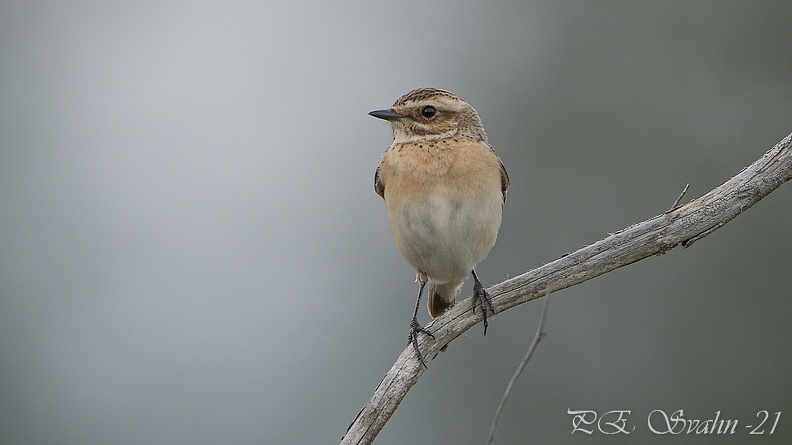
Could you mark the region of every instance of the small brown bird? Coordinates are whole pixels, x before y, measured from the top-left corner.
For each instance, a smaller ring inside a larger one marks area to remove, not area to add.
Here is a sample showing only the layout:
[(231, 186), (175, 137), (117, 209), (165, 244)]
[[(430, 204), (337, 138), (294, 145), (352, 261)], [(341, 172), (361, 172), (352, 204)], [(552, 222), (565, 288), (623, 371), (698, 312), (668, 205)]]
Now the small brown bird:
[(421, 363), (426, 366), (417, 344), (418, 333), (422, 332), (434, 338), (432, 333), (418, 324), (417, 314), (423, 289), (428, 282), (428, 309), (431, 317), (438, 317), (452, 307), (468, 274), (474, 278), (473, 311), (478, 304), (484, 316), (484, 334), (487, 329), (487, 309), (494, 313), (491, 300), (474, 271), (474, 267), (485, 258), (495, 243), (509, 184), (509, 177), (501, 161), (490, 145), (477, 112), (465, 101), (448, 91), (431, 88), (420, 88), (409, 92), (397, 100), (390, 109), (371, 111), (369, 115), (389, 121), (393, 131), (393, 142), (380, 159), (374, 178), (374, 189), (384, 200), (390, 229), (399, 251), (416, 272), (419, 289), (408, 340), (412, 344)]

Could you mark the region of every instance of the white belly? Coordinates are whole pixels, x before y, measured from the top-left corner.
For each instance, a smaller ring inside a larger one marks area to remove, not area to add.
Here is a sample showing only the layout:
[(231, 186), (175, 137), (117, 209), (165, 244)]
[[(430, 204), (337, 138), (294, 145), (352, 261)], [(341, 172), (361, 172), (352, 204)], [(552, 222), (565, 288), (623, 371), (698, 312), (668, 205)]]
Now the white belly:
[(462, 282), (479, 261), (484, 259), (494, 244), (501, 221), (502, 205), (501, 190), (491, 186), (490, 190), (458, 190), (443, 188), (428, 190), (417, 199), (402, 201), (386, 198), (386, 207), (390, 229), (401, 253), (407, 261), (417, 272), (426, 274), (431, 282), (437, 283)]

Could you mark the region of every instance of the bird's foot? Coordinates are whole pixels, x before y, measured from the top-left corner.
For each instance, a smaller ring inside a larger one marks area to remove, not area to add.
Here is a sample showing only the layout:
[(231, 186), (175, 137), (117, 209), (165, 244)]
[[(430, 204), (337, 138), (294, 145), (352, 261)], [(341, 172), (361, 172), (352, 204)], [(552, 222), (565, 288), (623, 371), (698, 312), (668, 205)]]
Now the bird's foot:
[(410, 329), (408, 339), (408, 344), (412, 344), (416, 354), (419, 360), (424, 367), (424, 368), (428, 368), (421, 353), (418, 346), (418, 334), (422, 332), (423, 333), (429, 336), (433, 339), (435, 338), (431, 331), (425, 328), (420, 325), (414, 316), (410, 324)]
[(472, 304), (473, 304), (473, 312), (475, 313), (477, 305), (481, 310), (483, 314), (484, 335), (486, 335), (488, 324), (487, 310), (491, 311), (494, 315), (495, 312), (490, 295), (487, 292), (483, 287), (481, 283), (474, 274), (474, 284)]

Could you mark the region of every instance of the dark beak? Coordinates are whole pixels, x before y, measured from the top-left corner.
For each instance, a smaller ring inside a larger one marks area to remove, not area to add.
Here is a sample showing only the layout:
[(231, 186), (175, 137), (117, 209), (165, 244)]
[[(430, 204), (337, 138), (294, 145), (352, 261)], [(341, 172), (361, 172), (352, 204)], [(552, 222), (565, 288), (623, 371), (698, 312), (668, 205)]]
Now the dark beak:
[(381, 110), (377, 110), (369, 112), (368, 114), (374, 117), (390, 121), (399, 119), (405, 116), (396, 113), (393, 109), (385, 109)]

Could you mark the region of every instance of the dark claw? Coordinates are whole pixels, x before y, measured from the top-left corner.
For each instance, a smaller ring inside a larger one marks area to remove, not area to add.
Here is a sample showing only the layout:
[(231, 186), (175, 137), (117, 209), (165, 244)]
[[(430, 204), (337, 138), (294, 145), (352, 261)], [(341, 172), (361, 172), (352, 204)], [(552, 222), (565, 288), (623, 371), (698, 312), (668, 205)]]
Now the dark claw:
[(474, 271), (472, 272), (474, 279), (473, 299), (472, 300), (474, 314), (475, 312), (477, 304), (483, 313), (484, 336), (486, 335), (488, 324), (487, 308), (494, 314), (495, 312), (491, 298), (478, 279)]
[(418, 333), (423, 333), (435, 339), (435, 338), (432, 332), (422, 327), (418, 322), (416, 318), (413, 318), (410, 324), (410, 330), (408, 338), (408, 344), (412, 344), (418, 358), (421, 363), (424, 367), (428, 369), (428, 368), (420, 351), (418, 345)]

